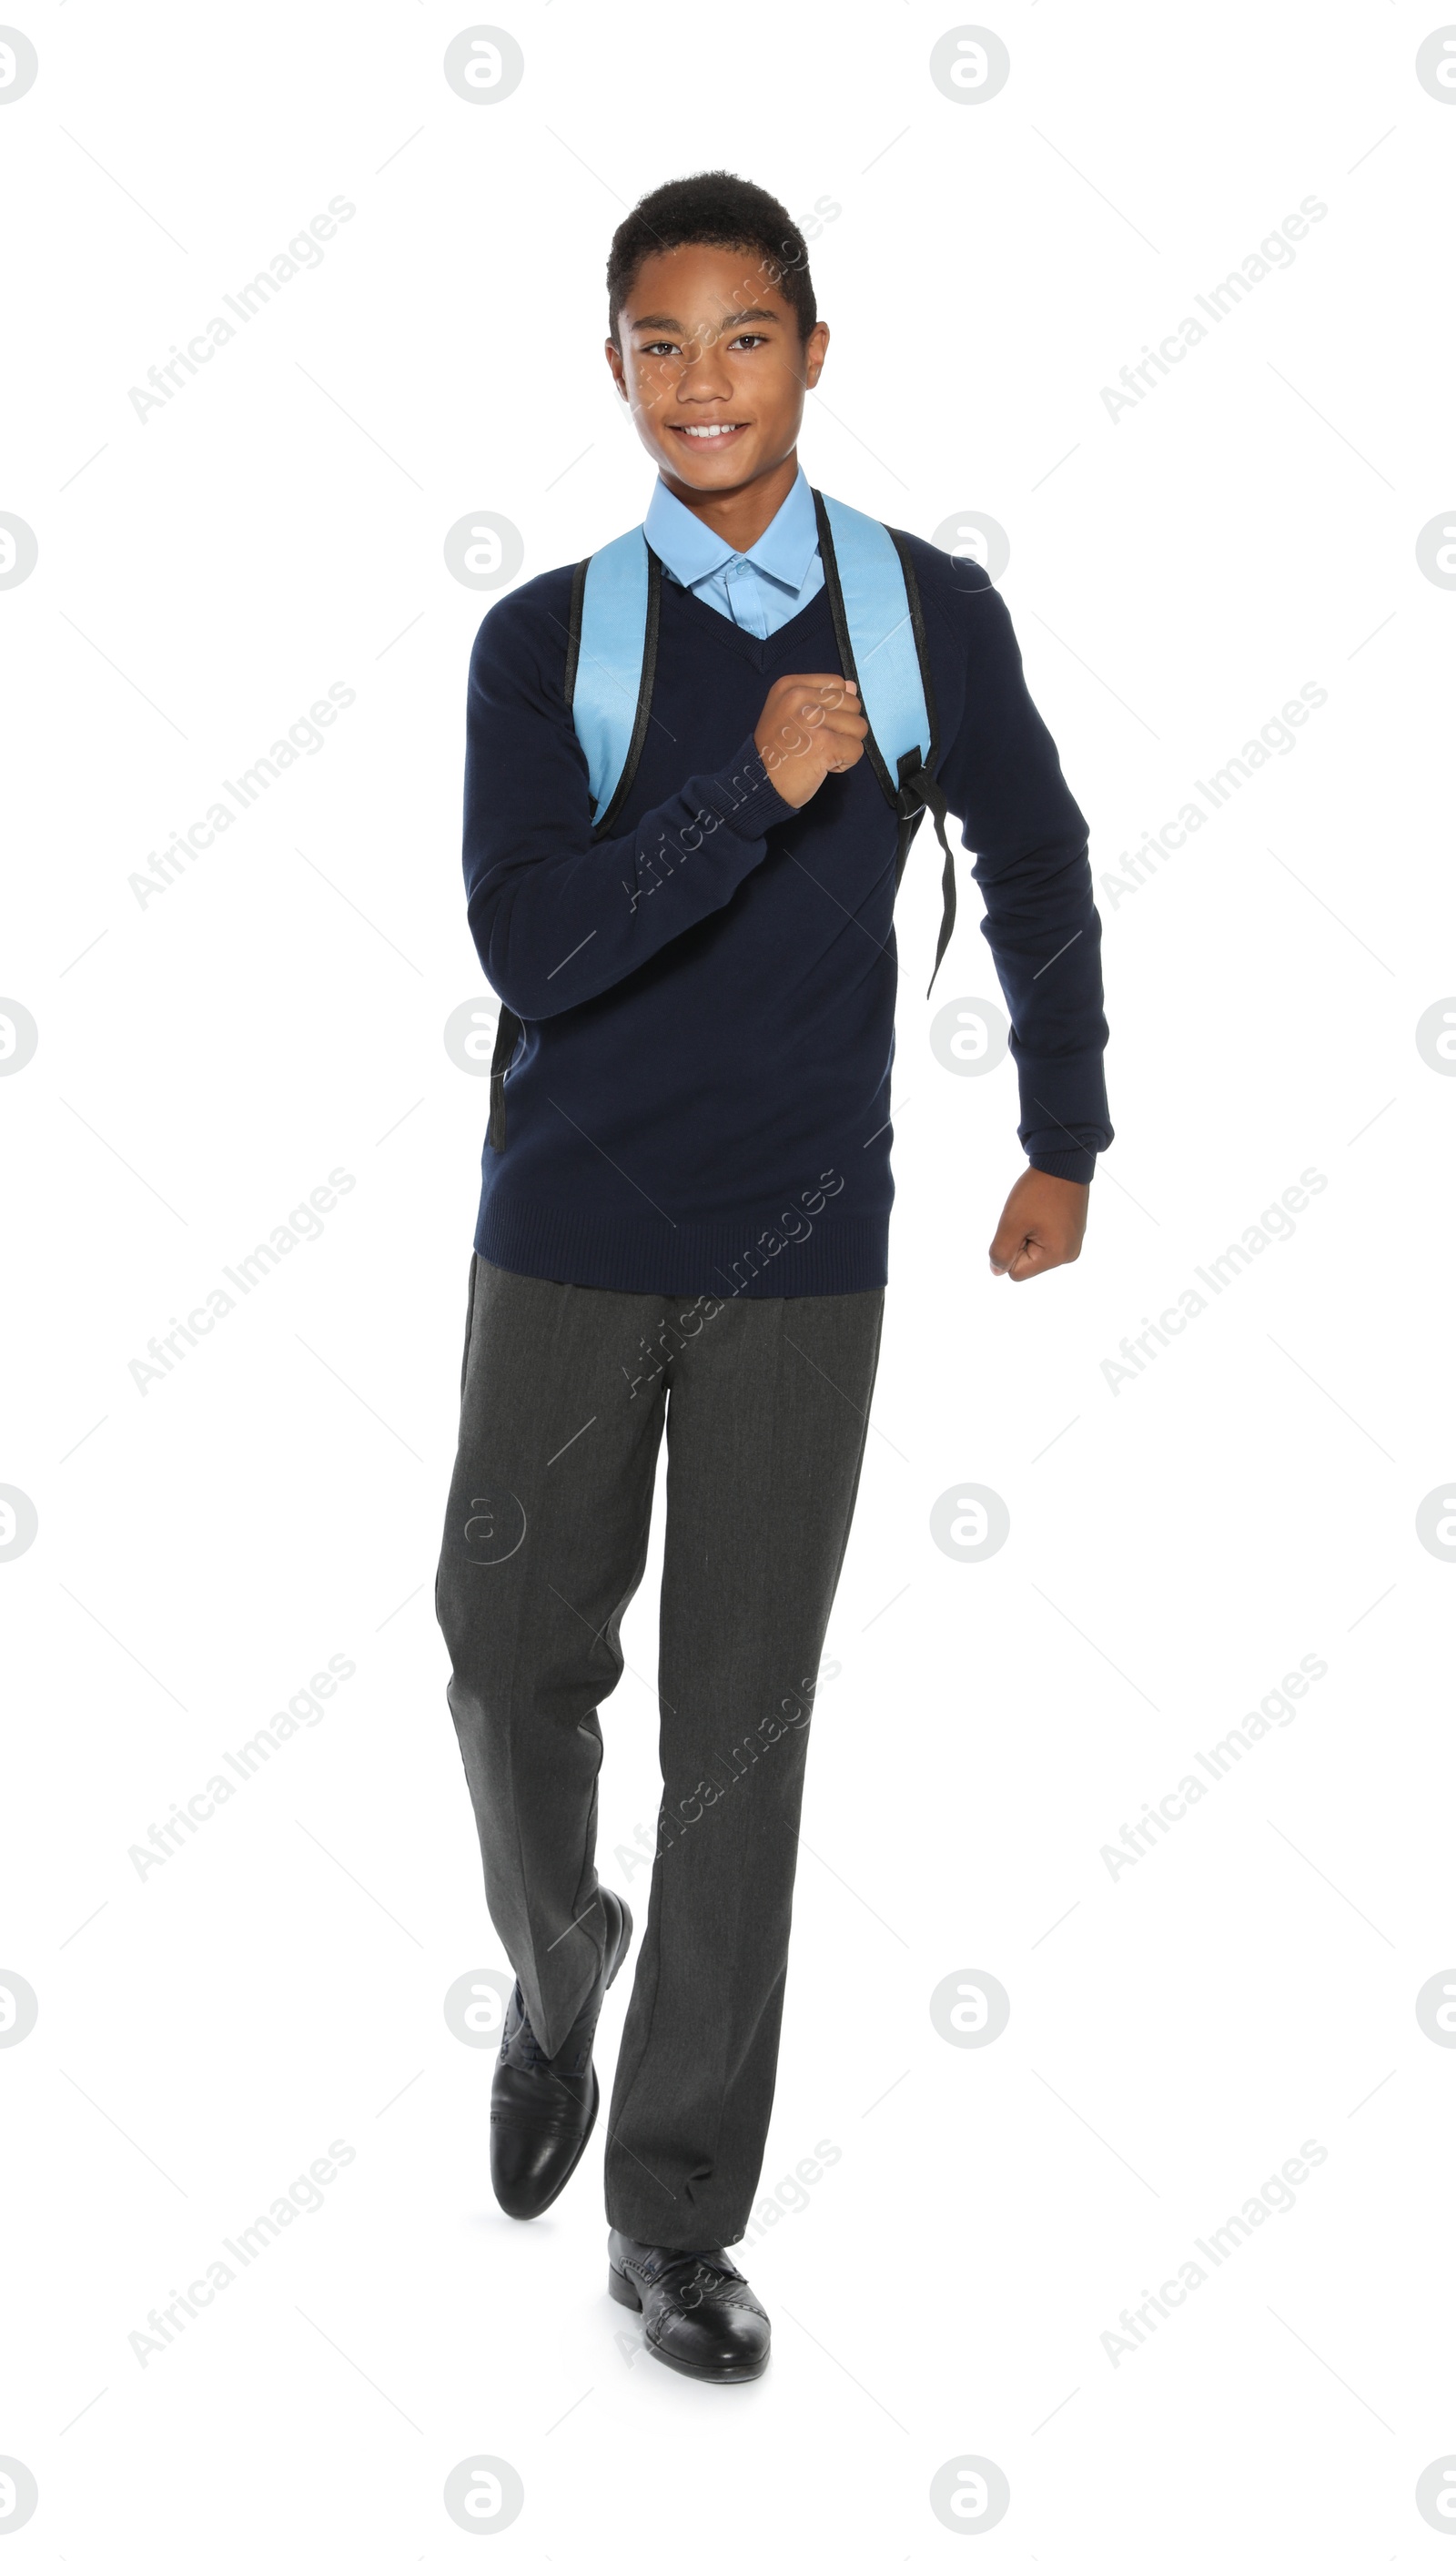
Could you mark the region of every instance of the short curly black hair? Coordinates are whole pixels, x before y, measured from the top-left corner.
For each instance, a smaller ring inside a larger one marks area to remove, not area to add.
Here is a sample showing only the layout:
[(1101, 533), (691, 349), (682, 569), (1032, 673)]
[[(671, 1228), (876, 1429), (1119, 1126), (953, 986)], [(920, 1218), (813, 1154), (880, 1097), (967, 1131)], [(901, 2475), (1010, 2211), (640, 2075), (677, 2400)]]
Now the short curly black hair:
[(665, 183), (644, 196), (614, 233), (607, 263), (610, 338), (618, 347), (617, 315), (645, 260), (655, 254), (690, 244), (747, 251), (794, 310), (802, 342), (817, 322), (817, 309), (804, 238), (781, 204), (763, 189), (725, 170), (709, 170)]

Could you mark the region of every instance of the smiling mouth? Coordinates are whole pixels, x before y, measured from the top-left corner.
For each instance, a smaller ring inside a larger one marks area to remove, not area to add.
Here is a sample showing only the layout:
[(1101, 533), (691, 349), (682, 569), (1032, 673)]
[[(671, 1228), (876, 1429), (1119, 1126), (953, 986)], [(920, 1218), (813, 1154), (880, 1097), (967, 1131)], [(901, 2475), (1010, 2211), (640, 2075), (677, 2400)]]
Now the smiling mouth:
[(704, 447), (721, 446), (734, 439), (737, 434), (746, 430), (746, 423), (688, 426), (672, 425), (671, 431)]

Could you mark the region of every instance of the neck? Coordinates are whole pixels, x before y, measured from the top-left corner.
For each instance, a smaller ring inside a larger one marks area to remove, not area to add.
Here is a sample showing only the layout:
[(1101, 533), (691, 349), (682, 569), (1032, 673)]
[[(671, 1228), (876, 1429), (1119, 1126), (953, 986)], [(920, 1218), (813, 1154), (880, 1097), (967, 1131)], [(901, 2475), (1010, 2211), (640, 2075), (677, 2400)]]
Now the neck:
[(664, 469), (660, 475), (671, 494), (737, 552), (747, 552), (767, 529), (793, 485), (799, 469), (796, 448), (769, 470), (734, 489), (707, 492), (691, 488)]

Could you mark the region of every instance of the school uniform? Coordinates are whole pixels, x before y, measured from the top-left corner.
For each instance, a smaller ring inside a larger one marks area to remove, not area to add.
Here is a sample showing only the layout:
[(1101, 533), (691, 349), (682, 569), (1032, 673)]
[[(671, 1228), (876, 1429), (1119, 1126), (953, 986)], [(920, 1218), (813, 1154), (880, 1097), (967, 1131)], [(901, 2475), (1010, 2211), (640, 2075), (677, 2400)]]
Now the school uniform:
[[(480, 1833), (488, 1901), (541, 2052), (556, 2057), (600, 1981), (610, 1919), (593, 1866), (600, 1704), (621, 1678), (620, 1619), (643, 1574), (657, 1451), (666, 1428), (669, 1466), (659, 1667), (662, 1796), (646, 1919), (608, 2119), (604, 2172), (609, 2222), (671, 2250), (721, 2249), (742, 2236), (756, 2187), (773, 2093), (804, 1766), (822, 1645), (853, 1516), (878, 1359), (890, 1216), (897, 823), (867, 758), (796, 809), (780, 797), (752, 736), (773, 681), (842, 663), (813, 498), (802, 472), (762, 538), (740, 556), (658, 484), (643, 529), (663, 573), (651, 705), (631, 785), (604, 838), (594, 832), (587, 755), (566, 702), (574, 572), (550, 571), (501, 599), (476, 637), (469, 682), (464, 860), (469, 924), (486, 976), (522, 1029), (492, 1116), (471, 1265), (459, 1442), (435, 1593), (453, 1669), (448, 1692)], [(1082, 818), (1028, 691), (1006, 604), (981, 569), (906, 535), (938, 720), (937, 783), (975, 861), (986, 934), (1012, 1021), (1024, 1149), (1042, 1170), (1085, 1182), (1108, 1140), (1099, 945)]]

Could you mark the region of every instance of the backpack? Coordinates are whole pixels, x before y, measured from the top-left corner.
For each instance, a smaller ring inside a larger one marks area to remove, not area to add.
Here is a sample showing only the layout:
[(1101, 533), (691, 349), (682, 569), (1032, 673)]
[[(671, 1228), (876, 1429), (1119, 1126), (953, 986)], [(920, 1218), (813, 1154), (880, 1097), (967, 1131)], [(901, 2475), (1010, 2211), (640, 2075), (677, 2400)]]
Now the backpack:
[[(843, 673), (856, 682), (869, 728), (865, 754), (898, 824), (895, 883), (897, 890), (917, 827), (928, 806), (944, 856), (941, 923), (928, 994), (955, 924), (956, 894), (953, 857), (945, 830), (948, 806), (933, 773), (940, 741), (918, 585), (903, 537), (876, 520), (813, 490), (825, 584)], [(573, 575), (564, 692), (588, 766), (593, 843), (608, 836), (633, 785), (650, 717), (657, 653), (662, 568), (639, 525), (577, 565)], [(499, 1151), (505, 1147), (505, 1078), (524, 1028), (519, 1019), (503, 1005), (492, 1063), (488, 1142)]]

